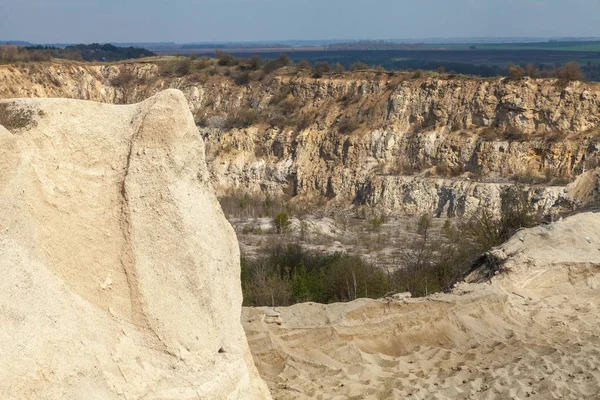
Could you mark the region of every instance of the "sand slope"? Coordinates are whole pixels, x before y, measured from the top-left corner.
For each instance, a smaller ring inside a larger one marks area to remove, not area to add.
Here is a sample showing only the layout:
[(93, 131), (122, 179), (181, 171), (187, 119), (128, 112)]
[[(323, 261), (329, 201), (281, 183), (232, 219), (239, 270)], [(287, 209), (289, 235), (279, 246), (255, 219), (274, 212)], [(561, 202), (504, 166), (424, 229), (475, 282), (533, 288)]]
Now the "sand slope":
[(258, 369), (277, 399), (523, 399), (551, 399), (555, 398), (599, 399), (600, 393), (600, 214), (586, 213), (573, 216), (549, 226), (523, 230), (493, 253), (509, 272), (495, 276), (491, 281), (482, 278), (482, 272), (474, 273), (469, 280), (473, 283), (462, 283), (451, 293), (420, 299), (359, 300), (346, 304), (319, 305), (310, 303), (275, 309), (280, 315), (281, 326), (268, 308), (243, 309), (243, 322)]
[(0, 101), (14, 115), (22, 115), (26, 123), (6, 123), (10, 130), (0, 127), (0, 293), (0, 399), (225, 399), (270, 398), (253, 365), (239, 318), (242, 298), (239, 274), (239, 252), (235, 234), (222, 213), (210, 183), (204, 159), (204, 148), (182, 92), (169, 89), (137, 105), (119, 106), (64, 99), (16, 100)]

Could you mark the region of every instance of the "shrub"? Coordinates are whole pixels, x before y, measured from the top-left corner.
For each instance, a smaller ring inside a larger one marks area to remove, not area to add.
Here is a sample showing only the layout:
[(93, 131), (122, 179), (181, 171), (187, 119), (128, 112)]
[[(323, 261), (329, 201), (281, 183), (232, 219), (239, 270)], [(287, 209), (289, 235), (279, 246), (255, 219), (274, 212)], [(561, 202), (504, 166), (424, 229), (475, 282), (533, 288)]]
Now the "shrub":
[(424, 77), (424, 71), (420, 69), (416, 70), (418, 71), (415, 71), (412, 77), (414, 79), (418, 79)]
[(191, 82), (195, 82), (204, 84), (208, 82), (208, 74), (196, 71), (195, 71), (188, 76), (188, 80)]
[(115, 87), (124, 87), (130, 84), (134, 79), (135, 78), (131, 71), (127, 70), (124, 71), (122, 70), (110, 80), (111, 85)]
[(577, 81), (583, 80), (584, 76), (579, 64), (575, 62), (568, 62), (565, 66), (561, 68), (557, 68), (555, 72), (557, 78), (566, 82)]
[(296, 127), (298, 131), (301, 131), (306, 129), (312, 125), (315, 121), (316, 117), (313, 113), (304, 113), (300, 118), (297, 122), (297, 123)]
[(312, 69), (312, 66), (308, 60), (304, 59), (301, 59), (296, 65), (297, 68), (303, 70), (308, 70)]
[(281, 86), (278, 91), (271, 99), (269, 103), (271, 105), (276, 105), (287, 99), (287, 98), (291, 92), (290, 88), (286, 86)]
[(251, 77), (249, 72), (244, 72), (235, 76), (234, 81), (235, 84), (239, 86), (244, 86), (249, 84), (251, 80)]
[(292, 64), (292, 60), (285, 53), (281, 53), (277, 60), (270, 60), (266, 62), (263, 68), (263, 72), (266, 74), (269, 74), (273, 72), (278, 69), (288, 66)]
[(534, 226), (540, 221), (539, 216), (535, 214), (531, 205), (528, 199), (527, 191), (521, 186), (515, 186), (504, 190), (501, 196), (501, 209), (500, 215), (493, 215), (487, 205), (482, 205), (476, 214), (462, 226), (463, 231), (467, 234), (472, 236), (479, 245), (481, 252), (487, 251), (493, 247), (501, 244), (507, 240), (519, 230), (519, 229)]
[(255, 111), (250, 109), (240, 110), (234, 113), (227, 117), (224, 124), (224, 129), (240, 128), (244, 128), (248, 127), (252, 125), (258, 121), (258, 115)]
[(366, 64), (362, 62), (356, 62), (351, 65), (349, 69), (352, 71), (366, 70), (370, 68), (369, 65)]
[(254, 71), (259, 70), (262, 66), (263, 65), (263, 61), (261, 57), (257, 55), (254, 55), (249, 58), (248, 59), (245, 64), (246, 68), (250, 69)]
[(193, 64), (194, 69), (198, 70), (202, 70), (208, 67), (211, 63), (211, 59), (205, 56), (203, 57), (202, 57), (198, 60), (196, 60)]
[(192, 68), (192, 60), (188, 58), (184, 58), (184, 59), (176, 62), (173, 70), (175, 75), (181, 77), (187, 75), (191, 72)]
[(283, 115), (288, 117), (294, 114), (295, 112), (299, 107), (298, 103), (292, 98), (290, 99), (286, 99), (280, 102), (277, 107), (278, 111)]
[(363, 261), (360, 257), (339, 253), (327, 255), (308, 251), (296, 244), (276, 245), (268, 248), (259, 258), (252, 260), (242, 256), (242, 288), (244, 295), (244, 304), (248, 306), (284, 306), (300, 302), (313, 301), (323, 303), (342, 301), (349, 301), (362, 297), (378, 298), (385, 294), (388, 288), (387, 277), (383, 270)]
[(525, 69), (527, 76), (534, 79), (539, 78), (540, 74), (540, 73), (539, 69), (535, 67), (536, 66), (532, 64), (528, 64)]
[(280, 213), (275, 216), (274, 220), (275, 226), (278, 234), (282, 234), (286, 232), (291, 224), (291, 223), (287, 214), (283, 212)]
[(281, 66), (277, 61), (273, 60), (270, 60), (266, 62), (263, 68), (263, 72), (266, 74), (269, 74), (280, 68), (281, 68)]
[(218, 64), (221, 66), (234, 66), (238, 64), (238, 60), (237, 59), (234, 55), (227, 53), (224, 52), (220, 50), (216, 50), (215, 54), (215, 58), (218, 60)]
[(7, 103), (0, 103), (0, 125), (4, 126), (6, 129), (11, 130), (26, 128), (30, 126), (35, 124), (34, 114), (33, 110), (27, 109), (21, 109), (15, 108), (11, 104)]
[(331, 70), (329, 63), (325, 62), (318, 62), (315, 64), (313, 76), (315, 78), (320, 78), (326, 73), (330, 72)]
[(492, 248), (505, 242), (521, 228), (535, 226), (540, 220), (533, 210), (527, 196), (527, 192), (517, 186), (505, 190), (501, 196), (501, 212), (497, 215), (492, 213), (488, 205), (482, 205), (474, 215), (453, 225), (448, 220), (441, 231), (441, 240), (432, 236), (431, 215), (421, 215), (417, 222), (417, 238), (400, 250), (398, 258), (402, 268), (390, 275), (390, 288), (396, 292), (411, 292), (414, 297), (430, 295), (435, 292), (451, 290), (455, 283), (464, 279), (467, 274), (471, 272), (475, 262), (489, 252)]
[(379, 215), (377, 216), (376, 216), (369, 221), (372, 229), (374, 231), (380, 231), (385, 221), (385, 216), (383, 215)]
[(254, 195), (241, 192), (232, 192), (219, 198), (222, 209), (228, 218), (234, 217), (239, 218), (257, 218), (266, 216), (273, 217), (282, 212), (286, 212), (291, 208), (288, 202), (290, 197), (284, 196), (273, 198), (269, 194), (263, 195), (258, 194)]
[(342, 118), (338, 125), (338, 131), (343, 134), (346, 133), (351, 133), (358, 129), (359, 125), (360, 126), (359, 122), (355, 119), (350, 117), (345, 117), (343, 118)]
[(287, 54), (283, 53), (282, 52), (277, 60), (277, 61), (281, 67), (284, 67), (292, 65), (293, 63), (291, 59)]
[(334, 72), (338, 73), (342, 73), (346, 71), (345, 70), (344, 66), (337, 62), (333, 68)]
[(522, 80), (525, 74), (525, 71), (521, 66), (517, 65), (515, 66), (510, 66), (508, 69), (509, 78), (515, 81)]

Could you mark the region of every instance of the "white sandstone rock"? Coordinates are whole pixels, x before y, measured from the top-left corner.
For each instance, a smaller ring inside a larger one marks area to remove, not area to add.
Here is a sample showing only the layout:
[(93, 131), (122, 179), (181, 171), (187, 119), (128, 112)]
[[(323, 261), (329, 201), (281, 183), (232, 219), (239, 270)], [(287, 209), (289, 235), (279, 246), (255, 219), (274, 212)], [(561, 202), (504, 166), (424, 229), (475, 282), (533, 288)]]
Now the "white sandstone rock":
[(204, 147), (182, 92), (169, 89), (137, 105), (119, 106), (64, 99), (3, 100), (18, 109), (30, 110), (28, 126), (10, 131), (0, 126), (0, 261), (2, 272), (0, 292), (0, 399), (167, 399), (252, 399), (271, 398), (255, 369), (240, 321), (242, 295), (240, 286), (239, 251), (235, 234), (223, 215), (210, 184), (204, 158)]

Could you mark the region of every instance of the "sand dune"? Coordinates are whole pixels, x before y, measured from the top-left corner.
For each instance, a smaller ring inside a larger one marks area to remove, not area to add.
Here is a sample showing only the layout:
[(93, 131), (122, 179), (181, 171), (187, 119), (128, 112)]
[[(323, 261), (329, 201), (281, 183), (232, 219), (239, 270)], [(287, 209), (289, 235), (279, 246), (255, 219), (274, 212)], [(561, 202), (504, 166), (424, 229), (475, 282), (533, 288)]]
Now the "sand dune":
[(275, 398), (282, 399), (548, 399), (598, 399), (600, 393), (600, 213), (586, 213), (573, 216), (553, 224), (522, 231), (493, 253), (506, 271), (488, 279), (483, 278), (486, 266), (471, 275), (468, 283), (460, 283), (452, 293), (417, 299), (358, 300), (351, 303), (324, 305), (310, 303), (280, 308), (245, 308), (242, 317), (254, 358), (262, 376), (268, 383)]

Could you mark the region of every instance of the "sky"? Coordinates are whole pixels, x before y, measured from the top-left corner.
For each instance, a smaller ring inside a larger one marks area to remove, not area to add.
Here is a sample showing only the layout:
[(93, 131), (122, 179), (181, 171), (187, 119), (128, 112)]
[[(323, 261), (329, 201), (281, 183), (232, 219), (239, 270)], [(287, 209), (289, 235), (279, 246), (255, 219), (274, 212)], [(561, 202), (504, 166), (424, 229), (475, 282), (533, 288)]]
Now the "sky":
[(600, 0), (301, 0), (19, 0), (0, 0), (0, 40), (23, 40), (35, 43), (149, 42), (260, 41), (338, 39), (380, 39), (470, 37), (600, 37)]

